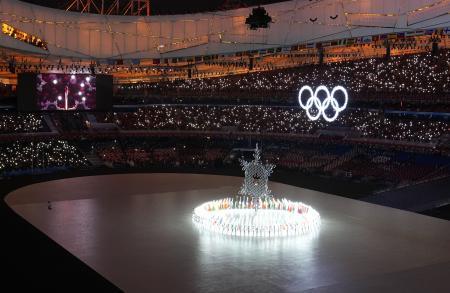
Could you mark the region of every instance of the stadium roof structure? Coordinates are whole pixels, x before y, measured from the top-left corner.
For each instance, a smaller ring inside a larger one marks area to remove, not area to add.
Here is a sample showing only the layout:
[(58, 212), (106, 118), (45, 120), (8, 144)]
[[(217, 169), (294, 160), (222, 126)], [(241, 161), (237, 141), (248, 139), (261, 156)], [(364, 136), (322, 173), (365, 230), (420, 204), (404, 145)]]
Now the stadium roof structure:
[(199, 13), (209, 11), (228, 10), (258, 5), (263, 5), (285, 1), (287, 0), (192, 0), (188, 1), (182, 0), (19, 0), (21, 1), (48, 7), (80, 12), (81, 13), (93, 13), (111, 15), (171, 15), (178, 14)]
[(223, 54), (289, 46), (306, 43), (330, 41), (349, 38), (450, 27), (450, 0), (391, 0), (340, 0), (302, 0), (282, 2), (264, 6), (273, 21), (267, 29), (250, 30), (245, 23), (247, 17), (252, 12), (252, 7), (225, 11), (178, 15), (142, 16), (116, 16), (71, 12), (34, 5), (15, 0), (0, 0), (0, 21), (2, 28), (0, 35), (0, 46), (26, 53), (94, 60), (135, 60), (157, 58), (169, 58)]

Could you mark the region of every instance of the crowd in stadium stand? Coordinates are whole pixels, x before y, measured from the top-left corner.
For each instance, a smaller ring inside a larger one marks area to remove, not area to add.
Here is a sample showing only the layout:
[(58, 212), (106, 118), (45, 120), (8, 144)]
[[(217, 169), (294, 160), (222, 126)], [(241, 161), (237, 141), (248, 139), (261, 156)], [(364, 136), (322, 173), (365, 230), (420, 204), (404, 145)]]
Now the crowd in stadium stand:
[[(296, 98), (295, 93), (304, 85), (316, 86), (323, 85), (330, 87), (338, 85), (345, 86), (354, 99), (416, 100), (447, 99), (450, 95), (450, 50), (442, 50), (436, 57), (428, 53), (405, 55), (388, 59), (365, 59), (357, 61), (332, 63), (326, 64), (320, 66), (314, 65), (263, 72), (257, 72), (241, 75), (234, 75), (216, 78), (187, 79), (141, 84), (133, 84), (120, 86), (117, 93), (119, 103), (135, 103), (162, 102), (166, 103), (183, 102), (191, 102), (203, 100), (225, 102), (237, 99), (246, 102), (251, 98), (263, 98), (268, 102), (275, 100), (284, 103), (292, 104)], [(165, 97), (160, 99), (155, 97)]]
[(81, 152), (77, 148), (66, 141), (56, 140), (52, 140), (48, 141), (26, 142), (15, 141), (17, 142), (0, 145), (0, 173), (10, 173), (19, 174), (24, 171), (24, 173), (35, 170), (58, 167), (78, 167), (87, 166), (88, 162)]
[[(330, 125), (322, 121), (310, 122), (301, 110), (287, 107), (199, 106), (154, 106), (139, 108), (136, 112), (97, 114), (97, 121), (116, 123), (122, 131), (122, 136), (127, 137), (127, 130), (158, 130), (199, 131), (196, 138), (209, 137), (203, 131), (265, 133), (274, 133), (282, 135), (305, 134), (311, 142), (317, 140), (314, 147), (306, 148), (301, 145), (290, 145), (282, 149), (270, 149), (265, 155), (283, 168), (295, 170), (304, 170), (332, 174), (339, 171), (356, 177), (371, 174), (375, 178), (388, 180), (395, 175), (400, 180), (418, 180), (428, 174), (436, 172), (442, 167), (436, 161), (424, 167), (411, 159), (401, 160), (395, 159), (397, 155), (386, 155), (386, 147), (383, 154), (372, 151), (360, 151), (371, 146), (371, 141), (365, 144), (349, 140), (341, 140), (332, 136), (324, 140), (329, 146), (324, 146), (320, 130), (343, 131), (347, 137), (373, 138), (393, 141), (393, 146), (409, 140), (414, 143), (425, 143), (434, 142), (437, 147), (431, 147), (421, 151), (436, 154), (442, 154), (445, 163), (449, 155), (440, 148), (438, 142), (443, 135), (450, 134), (450, 122), (444, 119), (440, 120), (435, 119), (386, 115), (381, 112), (361, 109), (350, 109), (343, 113), (336, 122)], [(232, 148), (229, 144), (207, 147), (191, 147), (175, 146), (165, 147), (154, 144), (147, 146), (144, 139), (136, 143), (115, 144), (108, 141), (105, 145), (93, 143), (91, 150), (97, 150), (96, 154), (100, 159), (109, 164), (140, 166), (176, 166), (210, 167), (223, 165)], [(28, 142), (5, 143), (1, 146), (0, 169), (3, 173), (8, 171), (61, 166), (73, 167), (87, 165), (86, 160), (78, 149), (78, 142), (70, 143), (57, 141), (41, 142), (36, 143)], [(40, 132), (43, 116), (33, 114), (0, 116), (1, 133)], [(79, 127), (86, 114), (78, 113), (69, 114), (64, 115), (49, 114), (61, 135), (73, 131), (87, 131), (86, 126)], [(412, 150), (410, 146), (395, 149)], [(190, 141), (185, 138), (179, 138), (180, 142)], [(81, 132), (71, 139), (77, 140)]]
[[(235, 151), (250, 135), (266, 133), (269, 146), (264, 149), (264, 157), (284, 170), (340, 176), (393, 183), (411, 182), (450, 174), (449, 147), (443, 148), (445, 138), (450, 146), (450, 120), (444, 115), (426, 115), (418, 113), (395, 113), (380, 107), (351, 107), (340, 113), (337, 120), (330, 124), (321, 119), (312, 122), (297, 104), (297, 91), (304, 83), (314, 87), (322, 84), (333, 87), (337, 81), (348, 89), (352, 100), (382, 98), (387, 101), (423, 99), (428, 100), (443, 113), (447, 108), (438, 103), (450, 101), (450, 51), (443, 51), (438, 55), (423, 54), (381, 59), (373, 59), (303, 67), (216, 78), (193, 79), (124, 86), (119, 89), (118, 96), (125, 103), (135, 102), (146, 103), (156, 100), (158, 104), (138, 108), (124, 107), (120, 113), (55, 113), (33, 114), (4, 113), (0, 115), (0, 136), (16, 136), (18, 141), (0, 143), (0, 174), (59, 167), (74, 168), (91, 165), (87, 157), (95, 157), (110, 167), (213, 168), (238, 166), (237, 159), (243, 154)], [(175, 131), (192, 137), (179, 136), (173, 143), (161, 143), (145, 136), (150, 131), (167, 131), (159, 137), (171, 137)], [(46, 141), (38, 136), (51, 128), (53, 137), (65, 136), (69, 141), (54, 140)], [(20, 139), (33, 131), (38, 134), (34, 141)], [(271, 105), (271, 99), (286, 102), (289, 106)], [(187, 101), (201, 105), (166, 105), (172, 102), (183, 103)], [(209, 133), (221, 133), (222, 141), (218, 142), (217, 136), (210, 139)], [(250, 106), (233, 105), (232, 98), (237, 103), (249, 102)], [(102, 123), (112, 124), (115, 128), (101, 128)], [(374, 139), (379, 143), (374, 148)], [(108, 131), (113, 133), (102, 137)]]
[(51, 118), (56, 128), (61, 132), (83, 131), (87, 129), (86, 124), (83, 118), (83, 113), (79, 112), (67, 113), (61, 112), (59, 112), (54, 113), (50, 113), (49, 115)]
[(13, 95), (12, 87), (9, 85), (5, 84), (0, 81), (0, 99), (5, 97), (9, 97), (9, 96)]
[[(341, 113), (337, 120), (331, 124), (327, 123), (322, 119), (315, 121), (309, 121), (302, 109), (291, 107), (244, 106), (163, 106), (155, 105), (140, 108), (134, 112), (125, 112), (97, 114), (97, 122), (116, 123), (121, 130), (164, 130), (197, 131), (220, 131), (226, 133), (235, 132), (289, 134), (316, 134), (321, 130), (331, 130), (343, 133), (347, 136), (398, 141), (406, 141), (427, 143), (432, 142), (438, 142), (441, 136), (450, 132), (450, 120), (425, 116), (421, 118), (410, 116), (406, 117), (373, 110), (361, 109), (349, 109)], [(0, 134), (10, 134), (26, 132), (37, 132), (48, 131), (43, 115), (33, 114), (0, 114)], [(76, 113), (68, 115), (59, 115), (49, 113), (54, 125), (61, 133), (73, 131), (87, 131), (84, 114)]]
[(12, 113), (8, 114), (0, 114), (0, 134), (11, 133), (36, 132), (40, 131), (45, 129), (45, 125), (42, 120), (42, 115), (34, 114), (17, 114)]
[[(290, 143), (283, 143), (266, 141), (267, 145), (263, 152), (263, 159), (276, 164), (279, 169), (310, 173), (324, 174), (354, 178), (393, 184), (417, 181), (450, 174), (450, 157), (429, 154), (377, 149), (373, 148), (347, 145), (327, 144), (303, 143), (296, 142)], [(111, 166), (126, 166), (139, 167), (158, 166), (166, 168), (181, 167), (216, 168), (238, 166), (237, 159), (243, 155), (236, 146), (240, 143), (227, 141), (220, 143), (216, 141), (211, 143), (192, 140), (178, 141), (178, 143), (166, 144), (157, 143), (151, 144), (142, 139), (128, 139), (123, 141), (96, 144), (95, 148), (99, 157)]]
[(372, 111), (361, 109), (350, 109), (346, 111), (332, 124), (326, 123), (323, 119), (316, 121), (310, 121), (302, 109), (289, 107), (241, 106), (159, 106), (155, 105), (141, 108), (131, 113), (110, 113), (97, 115), (97, 121), (115, 123), (123, 130), (186, 130), (209, 131), (236, 131), (260, 133), (309, 134), (313, 134), (322, 129), (341, 129), (349, 135), (390, 140), (424, 142), (431, 142), (450, 130), (450, 121), (429, 119), (403, 118), (388, 115), (379, 111)]

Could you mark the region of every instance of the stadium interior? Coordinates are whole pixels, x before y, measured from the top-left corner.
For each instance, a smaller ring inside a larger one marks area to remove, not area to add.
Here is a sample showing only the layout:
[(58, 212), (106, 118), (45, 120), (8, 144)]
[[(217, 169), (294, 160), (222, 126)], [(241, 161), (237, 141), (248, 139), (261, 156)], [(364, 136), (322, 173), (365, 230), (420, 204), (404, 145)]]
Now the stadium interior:
[[(3, 268), (8, 272), (4, 286), (13, 286), (17, 290), (77, 291), (176, 292), (162, 283), (177, 282), (178, 275), (153, 280), (150, 286), (135, 287), (116, 281), (114, 274), (102, 273), (83, 259), (84, 251), (72, 251), (41, 227), (44, 222), (31, 222), (19, 212), (19, 203), (8, 204), (9, 193), (32, 184), (91, 176), (144, 173), (203, 174), (242, 177), (241, 158), (250, 158), (257, 143), (262, 148), (262, 162), (276, 164), (271, 181), (353, 200), (401, 210), (418, 217), (415, 228), (424, 229), (430, 217), (448, 230), (450, 217), (450, 1), (313, 0), (275, 1), (118, 1), (97, 0), (37, 1), (0, 0), (0, 175), (2, 244)], [(353, 275), (358, 285), (323, 288), (337, 282), (322, 282), (298, 289), (295, 277), (284, 279), (288, 287), (253, 287), (251, 271), (242, 273), (250, 287), (227, 287), (237, 277), (230, 272), (223, 274), (224, 285), (220, 290), (212, 285), (185, 285), (183, 275), (177, 290), (195, 292), (270, 292), (314, 290), (321, 292), (374, 292), (378, 289), (390, 292), (406, 290), (399, 278), (387, 277), (392, 287), (376, 287), (363, 276)], [(429, 292), (448, 292), (449, 283), (426, 275), (433, 284)], [(65, 209), (51, 199), (41, 196), (45, 212)], [(448, 238), (436, 236), (433, 241), (442, 249), (450, 249)], [(450, 271), (449, 254), (443, 256), (441, 272)], [(64, 215), (44, 219), (66, 225)], [(330, 221), (321, 213), (323, 230), (330, 229)], [(304, 268), (302, 272), (317, 280), (315, 271)], [(392, 226), (409, 225), (402, 220), (393, 218)], [(368, 262), (367, 267), (384, 267), (385, 263)], [(384, 213), (368, 212), (367, 217), (378, 218)], [(440, 257), (430, 254), (429, 259), (438, 264)], [(204, 277), (201, 270), (194, 279)]]

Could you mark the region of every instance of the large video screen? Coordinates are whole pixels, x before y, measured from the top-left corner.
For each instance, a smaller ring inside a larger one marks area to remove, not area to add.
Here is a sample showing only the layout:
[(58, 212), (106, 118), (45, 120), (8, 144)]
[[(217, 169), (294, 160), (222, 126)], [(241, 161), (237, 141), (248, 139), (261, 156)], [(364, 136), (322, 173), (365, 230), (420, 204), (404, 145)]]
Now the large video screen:
[(60, 110), (64, 111), (77, 110), (95, 110), (97, 105), (97, 98), (96, 75), (80, 74), (38, 74), (36, 78), (36, 94), (37, 110), (50, 111)]

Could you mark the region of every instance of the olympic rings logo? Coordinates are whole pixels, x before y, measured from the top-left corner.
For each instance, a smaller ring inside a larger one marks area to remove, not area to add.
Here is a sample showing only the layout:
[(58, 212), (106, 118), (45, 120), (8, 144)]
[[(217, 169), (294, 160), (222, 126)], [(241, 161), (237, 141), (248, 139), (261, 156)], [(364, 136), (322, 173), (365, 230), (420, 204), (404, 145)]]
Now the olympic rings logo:
[[(348, 94), (345, 88), (341, 86), (334, 87), (330, 94), (329, 89), (325, 86), (319, 86), (315, 91), (309, 86), (304, 86), (299, 90), (298, 100), (301, 108), (305, 110), (307, 115), (310, 120), (314, 121), (318, 120), (321, 116), (328, 122), (332, 122), (336, 120), (340, 112), (341, 112), (347, 107), (348, 99)], [(337, 91), (341, 91), (344, 95), (344, 102), (342, 106), (339, 103), (335, 96)], [(306, 91), (310, 92), (310, 97), (306, 101), (306, 103), (303, 103), (302, 94)], [(322, 91), (326, 93), (326, 97), (322, 102), (317, 95)], [(325, 112), (330, 107), (334, 110), (334, 115), (330, 116)], [(317, 109), (317, 113), (315, 115), (311, 113), (311, 109), (315, 109), (313, 108)]]

